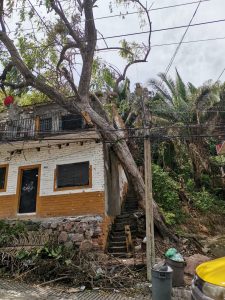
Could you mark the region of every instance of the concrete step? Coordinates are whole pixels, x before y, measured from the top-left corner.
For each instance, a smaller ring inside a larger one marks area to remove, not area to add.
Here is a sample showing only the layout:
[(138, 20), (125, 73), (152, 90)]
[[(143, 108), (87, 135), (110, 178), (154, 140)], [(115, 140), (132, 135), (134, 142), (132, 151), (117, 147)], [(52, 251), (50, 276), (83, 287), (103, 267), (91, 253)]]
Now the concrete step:
[(126, 253), (127, 251), (127, 250), (126, 246), (115, 246), (111, 247), (111, 245), (108, 250), (109, 253)]
[(109, 238), (110, 241), (113, 242), (126, 242), (126, 236), (124, 235), (115, 235), (111, 234)]
[(126, 218), (130, 218), (131, 214), (127, 213), (123, 213), (123, 214), (117, 216), (115, 220), (126, 219)]
[(109, 244), (109, 248), (112, 247), (126, 247), (126, 241), (118, 241), (120, 242), (116, 241), (110, 241)]
[(112, 256), (119, 258), (128, 258), (129, 257), (127, 253), (122, 253), (124, 252), (120, 253), (119, 252), (117, 253), (111, 253)]
[[(118, 232), (125, 231), (125, 225), (123, 224), (113, 224), (112, 227), (112, 231), (114, 232)], [(135, 225), (134, 225), (130, 225), (130, 229), (131, 231), (137, 228), (136, 227)]]

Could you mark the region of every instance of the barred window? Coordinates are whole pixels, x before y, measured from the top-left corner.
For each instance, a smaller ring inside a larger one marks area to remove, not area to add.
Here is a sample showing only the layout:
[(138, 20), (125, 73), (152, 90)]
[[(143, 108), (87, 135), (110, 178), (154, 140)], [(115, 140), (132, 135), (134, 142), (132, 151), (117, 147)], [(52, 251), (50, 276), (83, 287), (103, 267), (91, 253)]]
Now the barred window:
[(80, 163), (74, 163), (70, 164), (58, 165), (56, 169), (56, 187), (59, 188), (70, 187), (85, 186), (89, 185), (89, 162), (82, 162)]
[(70, 130), (74, 130), (82, 128), (83, 124), (83, 120), (81, 116), (80, 115), (76, 115), (71, 114), (63, 116), (62, 115), (61, 122), (61, 126), (62, 130), (68, 131)]
[(2, 168), (0, 165), (0, 191), (5, 189), (6, 187), (6, 179), (7, 181), (6, 176), (7, 172), (7, 168), (6, 166), (2, 166)]
[(40, 132), (50, 132), (52, 129), (52, 118), (42, 118), (44, 119), (40, 119)]

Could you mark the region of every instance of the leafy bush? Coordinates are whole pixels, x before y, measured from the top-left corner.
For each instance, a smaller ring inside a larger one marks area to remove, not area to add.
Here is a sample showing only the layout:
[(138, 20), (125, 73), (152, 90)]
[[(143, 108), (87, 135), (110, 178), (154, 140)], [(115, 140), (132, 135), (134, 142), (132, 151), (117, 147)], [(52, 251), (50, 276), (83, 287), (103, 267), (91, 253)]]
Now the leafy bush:
[(204, 212), (211, 210), (215, 202), (215, 200), (214, 196), (209, 193), (205, 188), (204, 186), (201, 191), (197, 192), (193, 192), (192, 195), (193, 202), (196, 208)]
[(184, 215), (181, 208), (179, 196), (178, 192), (179, 188), (179, 183), (175, 181), (172, 177), (170, 177), (169, 173), (164, 171), (161, 167), (157, 165), (153, 165), (153, 187), (154, 197), (157, 202), (161, 208), (163, 214), (168, 225), (173, 225), (183, 220)]
[(163, 169), (157, 165), (153, 165), (153, 188), (154, 196), (158, 204), (166, 211), (171, 211), (176, 210), (180, 203), (179, 198), (178, 192), (179, 184), (174, 180), (170, 177), (168, 172), (163, 171)]
[(0, 220), (0, 246), (2, 246), (8, 243), (12, 238), (16, 238), (21, 234), (26, 232), (25, 224), (19, 221), (12, 225), (3, 220)]

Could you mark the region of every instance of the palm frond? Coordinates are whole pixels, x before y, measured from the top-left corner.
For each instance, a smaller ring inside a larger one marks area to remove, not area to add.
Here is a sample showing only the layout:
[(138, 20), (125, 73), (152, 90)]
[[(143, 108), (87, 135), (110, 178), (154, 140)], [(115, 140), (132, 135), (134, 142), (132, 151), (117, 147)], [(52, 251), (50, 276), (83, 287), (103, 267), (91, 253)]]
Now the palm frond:
[(152, 79), (148, 81), (148, 84), (153, 88), (156, 93), (161, 94), (164, 99), (165, 102), (168, 101), (172, 104), (173, 102), (172, 98), (165, 86), (158, 80), (156, 80)]
[(176, 67), (176, 86), (177, 94), (179, 95), (179, 99), (180, 98), (186, 102), (188, 101), (187, 92), (186, 86), (183, 81)]

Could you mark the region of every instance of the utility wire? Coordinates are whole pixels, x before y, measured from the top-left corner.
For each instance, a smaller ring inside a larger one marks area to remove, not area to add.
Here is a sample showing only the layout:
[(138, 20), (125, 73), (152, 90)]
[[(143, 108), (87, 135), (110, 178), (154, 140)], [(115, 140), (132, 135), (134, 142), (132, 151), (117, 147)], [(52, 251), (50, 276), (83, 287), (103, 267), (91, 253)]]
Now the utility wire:
[(217, 82), (218, 82), (224, 73), (225, 71), (225, 67), (223, 70), (216, 81)]
[[(140, 14), (140, 11), (136, 11), (132, 12), (121, 13), (117, 14), (98, 17), (91, 19), (87, 19), (87, 21), (96, 20), (100, 20), (113, 18), (120, 17), (124, 17), (128, 15)], [(149, 9), (148, 12), (161, 10), (173, 8), (186, 6), (191, 5), (198, 3), (198, 1), (191, 1), (193, 2), (188, 2), (179, 4), (164, 6), (160, 7), (152, 8)], [(41, 5), (35, 5), (23, 7), (12, 8), (13, 11), (15, 11), (23, 9), (28, 9), (34, 7), (46, 6), (43, 4), (39, 4)], [(208, 2), (213, 0), (202, 0), (202, 2)], [(81, 22), (85, 22), (85, 20), (81, 20)], [(61, 0), (61, 2), (65, 2), (63, 1)]]
[[(217, 37), (215, 38), (197, 39), (198, 40), (183, 41), (182, 44), (188, 44), (202, 42), (214, 41), (221, 40), (225, 40), (225, 37)], [(169, 43), (155, 44), (151, 45), (151, 48), (158, 47), (170, 46), (174, 45), (177, 45), (181, 42), (173, 42)], [(111, 52), (118, 51), (118, 49), (107, 49), (107, 48), (103, 50), (101, 49), (96, 49), (97, 52)], [(32, 47), (28, 47), (25, 49), (30, 50), (31, 50), (43, 47), (47, 50), (46, 46), (36, 46)], [(145, 47), (141, 46), (136, 47), (139, 49), (143, 49)], [(8, 53), (8, 51), (4, 50), (2, 51), (0, 51), (2, 53)], [(58, 53), (60, 51), (56, 50), (51, 50)], [(52, 44), (53, 45), (48, 45), (50, 46), (54, 45)]]
[[(187, 27), (203, 26), (204, 25), (212, 24), (216, 23), (225, 22), (225, 19), (217, 19), (219, 20), (215, 20), (197, 23), (192, 24), (184, 25), (177, 26), (164, 28), (152, 30), (153, 34), (155, 32), (158, 32), (170, 30), (179, 29)], [(103, 38), (98, 38), (95, 40), (110, 39), (122, 37), (132, 36), (136, 35), (140, 35), (150, 33), (150, 31), (141, 31), (143, 32), (138, 32), (125, 34), (110, 36)], [(154, 47), (158, 47), (168, 45), (178, 44), (176, 43), (171, 43), (167, 44), (163, 43), (165, 44), (160, 44), (154, 45)], [(201, 41), (205, 41), (205, 40), (197, 40), (195, 41), (189, 41), (183, 42), (183, 41), (180, 43), (189, 43)], [(33, 46), (35, 47), (26, 48), (31, 50), (37, 48), (41, 48), (41, 46)], [(224, 39), (225, 39), (225, 37), (219, 38), (220, 37), (216, 38), (215, 38), (215, 40)], [(8, 53), (8, 51), (6, 51), (2, 50), (1, 53)], [(50, 44), (47, 46), (52, 46), (55, 44)], [(206, 41), (210, 40), (214, 40), (214, 39), (205, 39), (207, 40)], [(46, 48), (46, 45), (42, 47)]]
[(179, 50), (186, 35), (196, 14), (199, 8), (201, 3), (202, 3), (202, 0), (200, 0), (198, 3), (198, 4), (195, 10), (187, 27), (175, 51), (166, 69), (165, 74), (166, 75), (167, 75), (174, 61)]

